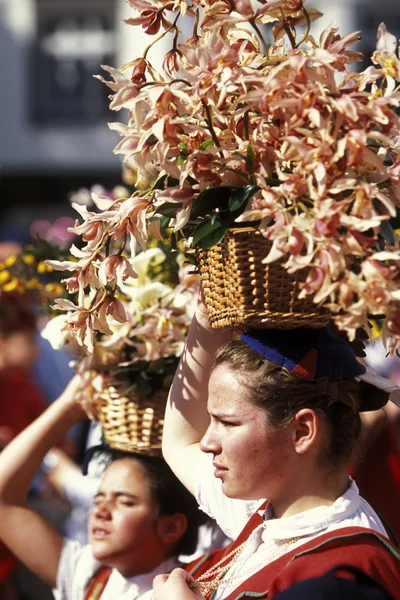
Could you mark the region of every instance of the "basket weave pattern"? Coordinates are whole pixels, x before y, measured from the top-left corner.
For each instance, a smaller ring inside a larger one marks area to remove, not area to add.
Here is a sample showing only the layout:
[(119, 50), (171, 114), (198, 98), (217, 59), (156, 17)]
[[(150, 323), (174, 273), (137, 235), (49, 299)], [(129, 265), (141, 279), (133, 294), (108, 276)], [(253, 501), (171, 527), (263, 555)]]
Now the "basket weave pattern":
[(213, 328), (220, 329), (230, 327), (245, 328), (266, 328), (289, 329), (304, 327), (317, 328), (326, 325), (331, 315), (327, 309), (319, 307), (308, 298), (298, 299), (300, 289), (299, 285), (304, 279), (304, 275), (289, 275), (283, 266), (283, 261), (277, 261), (268, 265), (261, 263), (271, 249), (271, 242), (263, 236), (259, 230), (251, 227), (230, 229), (220, 244), (208, 250), (198, 250), (197, 259), (210, 323)]
[(126, 393), (126, 387), (120, 384), (110, 385), (101, 392), (96, 393), (93, 398), (93, 402), (96, 415), (101, 424), (105, 440), (111, 448), (134, 453), (155, 456), (161, 456), (161, 446), (165, 408), (168, 395), (168, 390), (163, 389), (157, 392), (151, 397), (146, 396), (133, 389)]

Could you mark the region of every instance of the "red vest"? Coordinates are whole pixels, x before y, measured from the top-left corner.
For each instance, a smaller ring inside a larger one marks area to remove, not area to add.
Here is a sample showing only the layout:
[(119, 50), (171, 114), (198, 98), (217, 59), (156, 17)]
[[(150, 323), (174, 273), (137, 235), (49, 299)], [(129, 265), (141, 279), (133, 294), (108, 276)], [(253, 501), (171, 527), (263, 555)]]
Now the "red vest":
[[(346, 564), (358, 567), (373, 578), (397, 600), (400, 600), (400, 550), (386, 538), (373, 530), (360, 527), (346, 527), (317, 537), (290, 551), (268, 564), (239, 585), (225, 600), (254, 599), (254, 597), (271, 599), (275, 595), (296, 582), (321, 575), (333, 567)], [(249, 537), (252, 531), (263, 522), (262, 518), (257, 511), (248, 522), (236, 540), (226, 547), (206, 555), (186, 567), (195, 578), (201, 575)]]

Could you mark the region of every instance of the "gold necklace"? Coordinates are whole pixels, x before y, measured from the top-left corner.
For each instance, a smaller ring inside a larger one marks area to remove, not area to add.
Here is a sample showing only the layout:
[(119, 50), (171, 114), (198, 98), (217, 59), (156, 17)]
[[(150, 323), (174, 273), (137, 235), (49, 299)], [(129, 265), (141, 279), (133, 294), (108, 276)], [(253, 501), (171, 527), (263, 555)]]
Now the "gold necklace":
[[(259, 571), (264, 559), (255, 566), (235, 577), (224, 579), (225, 574), (229, 571), (232, 566), (236, 564), (248, 540), (244, 542), (216, 564), (201, 575), (193, 582), (189, 584), (190, 588), (199, 590), (206, 599), (216, 588), (222, 589), (230, 586), (235, 582), (241, 580), (243, 581)], [(298, 541), (301, 537), (297, 537), (287, 541), (278, 548), (273, 554), (268, 556), (268, 564), (280, 556), (286, 553), (286, 549)], [(232, 558), (227, 564), (223, 564), (228, 558)], [(245, 562), (249, 557), (245, 557), (241, 562)], [(204, 581), (208, 579), (210, 581)]]
[[(215, 565), (211, 567), (193, 582), (188, 584), (191, 589), (199, 589), (205, 597), (218, 587), (221, 580), (227, 572), (237, 561), (247, 543), (247, 540), (241, 544), (230, 552)], [(206, 579), (210, 579), (210, 581), (205, 581)]]

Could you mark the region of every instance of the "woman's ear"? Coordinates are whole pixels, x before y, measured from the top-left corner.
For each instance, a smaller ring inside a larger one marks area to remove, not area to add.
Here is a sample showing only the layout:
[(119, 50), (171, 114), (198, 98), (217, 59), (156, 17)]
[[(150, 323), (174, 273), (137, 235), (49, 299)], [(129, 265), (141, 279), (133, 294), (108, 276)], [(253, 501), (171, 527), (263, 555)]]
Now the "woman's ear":
[(312, 409), (305, 408), (297, 412), (292, 422), (293, 440), (295, 452), (299, 454), (303, 454), (309, 451), (315, 444), (320, 432), (320, 419)]
[(182, 513), (177, 513), (172, 515), (161, 515), (157, 521), (156, 526), (157, 532), (161, 541), (165, 544), (168, 545), (177, 543), (187, 530), (188, 524), (187, 517)]

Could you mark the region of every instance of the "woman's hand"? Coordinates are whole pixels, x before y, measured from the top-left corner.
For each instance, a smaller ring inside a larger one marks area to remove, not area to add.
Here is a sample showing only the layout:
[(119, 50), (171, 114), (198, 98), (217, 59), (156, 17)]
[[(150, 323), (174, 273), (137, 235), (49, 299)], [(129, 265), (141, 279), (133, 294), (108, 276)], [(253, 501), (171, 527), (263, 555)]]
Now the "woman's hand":
[(90, 399), (91, 395), (91, 386), (84, 373), (82, 374), (76, 374), (70, 381), (58, 399), (63, 402), (70, 405), (72, 410), (76, 413), (78, 418), (93, 418)]
[(200, 284), (196, 312), (196, 318), (200, 325), (206, 329), (210, 329), (210, 327), (207, 310), (205, 301), (204, 292)]
[[(195, 586), (196, 583), (192, 576), (183, 569), (177, 568), (172, 571), (170, 575), (159, 575), (154, 578), (153, 585), (153, 600), (171, 600), (172, 598), (175, 600), (204, 600), (204, 596), (200, 592)], [(193, 587), (189, 587), (189, 585), (193, 585)]]

